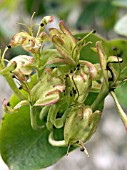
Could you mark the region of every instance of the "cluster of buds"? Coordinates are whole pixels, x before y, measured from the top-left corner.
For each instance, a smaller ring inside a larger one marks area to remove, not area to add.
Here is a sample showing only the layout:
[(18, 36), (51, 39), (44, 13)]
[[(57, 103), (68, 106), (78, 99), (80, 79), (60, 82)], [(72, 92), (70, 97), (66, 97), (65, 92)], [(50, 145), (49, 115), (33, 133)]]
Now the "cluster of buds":
[[(46, 24), (53, 21), (53, 16), (48, 16), (43, 18), (38, 30), (36, 37), (26, 32), (21, 32), (14, 35), (10, 42), (9, 47), (17, 46), (19, 45), (25, 50), (32, 53), (32, 56), (20, 55), (14, 58), (8, 62), (7, 67), (3, 64), (5, 59), (1, 57), (0, 73), (7, 76), (8, 82), (12, 81), (8, 79), (9, 75), (12, 74), (16, 77), (23, 88), (23, 90), (19, 92), (16, 86), (12, 83), (10, 84), (15, 93), (21, 101), (13, 108), (10, 107), (4, 99), (3, 106), (6, 112), (12, 113), (17, 111), (24, 105), (29, 105), (30, 107), (31, 124), (34, 129), (42, 128), (46, 127), (50, 132), (49, 139), (50, 144), (57, 146), (69, 145), (80, 145), (81, 150), (84, 150), (87, 154), (84, 144), (84, 142), (88, 141), (93, 134), (95, 132), (102, 114), (102, 109), (100, 109), (99, 104), (104, 101), (105, 98), (111, 90), (117, 86), (117, 79), (115, 76), (114, 69), (111, 65), (111, 63), (117, 63), (122, 62), (122, 59), (114, 56), (107, 57), (103, 49), (101, 42), (96, 42), (96, 51), (97, 51), (100, 63), (94, 64), (88, 61), (80, 60), (80, 50), (90, 42), (85, 43), (85, 39), (88, 35), (79, 41), (75, 39), (75, 38), (65, 25), (63, 21), (59, 22), (59, 29), (53, 28), (49, 28), (49, 36), (44, 30)], [(57, 128), (64, 128), (64, 141), (55, 141), (53, 134), (54, 127)], [(44, 126), (38, 126), (34, 110), (35, 107), (41, 107), (40, 117), (41, 121), (45, 117), (48, 119)], [(89, 93), (94, 91), (99, 94), (92, 105), (85, 105), (86, 98), (89, 96)], [(45, 49), (41, 50), (43, 43), (49, 41), (51, 41), (55, 48), (53, 49)], [(27, 81), (26, 76), (32, 77), (31, 78), (32, 83)], [(112, 91), (113, 98), (116, 100)], [(62, 115), (58, 118), (57, 114)], [(3, 74), (5, 70), (7, 74)], [(94, 32), (92, 31), (89, 35)]]

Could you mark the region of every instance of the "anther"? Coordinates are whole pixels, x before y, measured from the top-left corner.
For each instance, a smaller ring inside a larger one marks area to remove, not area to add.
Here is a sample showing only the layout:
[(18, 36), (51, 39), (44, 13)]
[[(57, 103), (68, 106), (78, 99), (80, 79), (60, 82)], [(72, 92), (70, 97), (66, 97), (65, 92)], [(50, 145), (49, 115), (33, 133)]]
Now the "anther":
[(77, 91), (74, 89), (73, 92), (75, 95)]
[(93, 34), (97, 33), (96, 32), (96, 30), (93, 30)]
[(43, 27), (44, 25), (44, 23), (41, 23), (40, 26)]
[(113, 52), (114, 51), (117, 51), (117, 47), (113, 46), (115, 47), (112, 47)]
[(77, 39), (79, 42), (82, 38), (81, 37), (77, 37)]
[(74, 92), (70, 91), (70, 95), (72, 98), (73, 93)]
[(77, 64), (77, 67), (80, 67), (80, 64)]
[(11, 45), (6, 46), (8, 47), (9, 50), (11, 47)]
[(16, 78), (16, 77), (13, 73), (12, 78)]
[(20, 90), (24, 87), (21, 86), (19, 86), (19, 90)]
[(73, 73), (73, 70), (70, 70), (70, 73)]
[(66, 78), (70, 76), (68, 74), (64, 75), (66, 76)]
[(10, 106), (10, 103), (8, 101), (7, 106)]
[(76, 70), (79, 70), (80, 68), (80, 64), (77, 64)]
[(57, 66), (52, 66), (52, 70), (53, 69), (57, 68)]
[(84, 148), (82, 147), (80, 147), (80, 151), (83, 152), (84, 152)]

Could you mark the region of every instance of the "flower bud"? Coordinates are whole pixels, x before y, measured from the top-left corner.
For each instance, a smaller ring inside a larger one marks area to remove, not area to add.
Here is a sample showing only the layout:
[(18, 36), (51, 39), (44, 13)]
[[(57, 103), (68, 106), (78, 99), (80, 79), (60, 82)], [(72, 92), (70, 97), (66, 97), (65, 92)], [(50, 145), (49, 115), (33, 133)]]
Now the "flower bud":
[(85, 65), (84, 66), (80, 66), (79, 70), (77, 70), (73, 73), (72, 71), (72, 74), (69, 74), (65, 81), (66, 82), (67, 90), (66, 89), (67, 100), (74, 103), (74, 102), (83, 103), (84, 103), (84, 101), (89, 93), (90, 90), (92, 85), (92, 81), (89, 68)]
[(74, 37), (65, 25), (63, 21), (60, 21), (59, 24), (60, 30), (55, 28), (52, 28), (48, 31), (50, 31), (50, 36), (52, 37), (52, 41), (55, 47), (62, 56), (65, 61), (67, 65), (75, 65), (79, 58), (79, 52), (75, 50), (77, 50), (77, 46), (76, 39)]
[(64, 130), (64, 137), (66, 144), (79, 144), (79, 141), (86, 142), (93, 134), (95, 132), (98, 125), (99, 121), (101, 117), (101, 112), (99, 111), (98, 110), (93, 113), (91, 107), (89, 106), (84, 106), (80, 105), (76, 107), (72, 107), (68, 114), (67, 118), (66, 119)]
[(60, 98), (60, 94), (64, 91), (65, 87), (64, 83), (63, 82), (60, 78), (54, 77), (50, 77), (47, 72), (44, 73), (46, 73), (42, 79), (35, 85), (31, 91), (32, 101), (34, 106), (44, 106), (51, 105), (57, 102)]

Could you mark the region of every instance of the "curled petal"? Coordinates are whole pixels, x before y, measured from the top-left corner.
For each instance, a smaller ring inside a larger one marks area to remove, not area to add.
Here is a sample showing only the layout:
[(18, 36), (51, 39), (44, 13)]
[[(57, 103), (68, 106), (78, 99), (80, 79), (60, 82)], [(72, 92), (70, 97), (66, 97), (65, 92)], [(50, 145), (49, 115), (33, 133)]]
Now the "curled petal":
[(60, 91), (58, 90), (53, 90), (55, 91), (50, 91), (44, 98), (44, 96), (39, 99), (39, 101), (38, 99), (34, 105), (35, 106), (46, 106), (51, 105), (57, 102), (60, 98)]
[(20, 102), (13, 108), (12, 107), (8, 105), (8, 103), (6, 99), (4, 99), (2, 103), (4, 111), (7, 113), (14, 113), (18, 111), (22, 106), (29, 105), (30, 104), (28, 100), (24, 100)]
[(37, 33), (37, 38), (41, 32), (43, 32), (46, 25), (54, 20), (54, 17), (52, 16), (44, 16), (46, 17), (42, 18), (42, 20), (40, 24), (40, 26)]
[(37, 83), (33, 88), (31, 91), (31, 94), (32, 100), (34, 104), (34, 106), (41, 106), (50, 105), (56, 103), (60, 98), (60, 94), (64, 91), (65, 87), (65, 85), (64, 85), (62, 80), (60, 78), (52, 77), (51, 77), (50, 73), (50, 69), (49, 69), (44, 73), (46, 73), (44, 78)]
[(98, 70), (95, 65), (87, 61), (82, 60), (78, 61), (81, 62), (79, 63), (85, 66), (86, 65), (89, 69), (90, 73), (90, 77), (92, 80), (96, 80), (99, 79), (100, 75), (99, 76)]
[(16, 34), (12, 37), (12, 38), (9, 45), (12, 46), (16, 46), (21, 45), (23, 49), (27, 51), (28, 52), (35, 53), (39, 52), (39, 51), (42, 46), (42, 42), (49, 41), (50, 39), (47, 34), (43, 32), (41, 33), (39, 33), (39, 34), (36, 38), (31, 36), (26, 32), (21, 32)]
[(51, 37), (55, 35), (57, 36), (61, 36), (62, 32), (60, 30), (56, 28), (49, 28), (49, 32)]
[(66, 26), (64, 22), (65, 21), (60, 21), (59, 24), (59, 26), (62, 32), (66, 34), (71, 40), (71, 41), (75, 47), (76, 43), (76, 40), (70, 31)]
[(70, 52), (65, 48), (65, 42), (60, 38), (58, 36), (54, 35), (52, 38), (52, 40), (54, 44), (54, 45), (58, 51), (63, 57), (63, 61), (64, 60), (66, 64), (71, 65), (75, 64), (75, 62), (71, 56), (72, 55), (68, 53)]
[(22, 44), (27, 38), (28, 36), (29, 38), (29, 34), (26, 32), (19, 32), (21, 33), (16, 33), (12, 38), (9, 44), (9, 45), (13, 46), (17, 46)]
[(59, 91), (62, 92), (65, 90), (65, 85), (55, 85), (54, 88)]
[(42, 19), (42, 23), (46, 24), (52, 22), (53, 22), (54, 18), (53, 16), (46, 16)]
[(14, 113), (18, 111), (18, 109), (14, 109), (9, 106), (8, 107), (8, 103), (6, 99), (4, 99), (2, 103), (4, 111), (4, 112), (9, 114)]
[(64, 21), (60, 21), (59, 24), (60, 29), (52, 28), (48, 31), (50, 31), (50, 36), (52, 37), (52, 41), (55, 47), (62, 56), (66, 63), (66, 64), (71, 65), (75, 65), (75, 62), (77, 62), (79, 58), (79, 50), (77, 49), (78, 45), (77, 47), (77, 42), (73, 35), (72, 34), (66, 26), (65, 27)]
[(17, 104), (14, 108), (14, 109), (18, 109), (23, 106), (30, 105), (29, 101), (27, 100), (23, 100)]
[(7, 66), (7, 68), (10, 67), (10, 66), (14, 61), (17, 65), (16, 69), (13, 70), (13, 72), (19, 79), (24, 80), (24, 76), (26, 75), (30, 75), (32, 72), (33, 71), (31, 67), (34, 62), (34, 58), (30, 56), (24, 55), (20, 55), (16, 57), (15, 57), (11, 60), (10, 61)]
[(58, 64), (63, 63), (65, 64), (65, 62), (63, 58), (60, 54), (56, 49), (48, 49), (44, 50), (41, 54), (42, 55), (44, 60), (47, 65), (53, 64), (57, 64), (56, 63)]
[(107, 68), (107, 57), (103, 48), (102, 43), (103, 42), (99, 41), (97, 43), (96, 41), (96, 46), (98, 54), (98, 57), (100, 62), (100, 66), (102, 70), (102, 75), (103, 73), (104, 80), (108, 88), (109, 84), (108, 79), (108, 72), (106, 66)]
[(30, 37), (26, 37), (28, 38), (23, 42), (21, 46), (22, 46), (23, 49), (27, 51), (32, 53), (36, 53), (39, 52), (40, 49), (42, 45), (42, 40), (39, 38), (37, 38), (29, 36)]

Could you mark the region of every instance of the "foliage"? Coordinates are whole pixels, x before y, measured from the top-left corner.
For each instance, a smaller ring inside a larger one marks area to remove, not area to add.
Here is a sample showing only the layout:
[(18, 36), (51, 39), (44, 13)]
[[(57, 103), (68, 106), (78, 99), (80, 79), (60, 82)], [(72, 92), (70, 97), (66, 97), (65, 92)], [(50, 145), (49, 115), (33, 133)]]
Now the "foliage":
[[(97, 34), (89, 33), (78, 33), (74, 36), (64, 28), (64, 35), (63, 30), (64, 24), (60, 26), (60, 30), (54, 29), (50, 29), (50, 36), (46, 34), (43, 26), (38, 29), (36, 36), (33, 35), (34, 29), (33, 25), (27, 27), (29, 31), (23, 31), (16, 34), (11, 39), (11, 35), (14, 30), (10, 31), (9, 27), (2, 21), (0, 21), (0, 28), (1, 47), (5, 46), (7, 39), (11, 40), (9, 45), (1, 55), (0, 74), (4, 76), (14, 92), (9, 102), (4, 99), (3, 106), (5, 112), (1, 122), (0, 135), (0, 152), (4, 161), (8, 165), (11, 170), (34, 170), (46, 167), (52, 165), (67, 153), (80, 146), (81, 151), (85, 151), (88, 157), (89, 156), (84, 144), (94, 133), (99, 123), (104, 104), (105, 97), (110, 93), (115, 101), (118, 112), (126, 128), (127, 125), (127, 117), (120, 105), (127, 107), (127, 98), (125, 94), (127, 87), (126, 79), (127, 71), (126, 67), (127, 63), (127, 53), (126, 51), (127, 41), (123, 39), (113, 39), (109, 41)], [(72, 27), (84, 32), (84, 29), (96, 29), (99, 34), (111, 39), (113, 26), (116, 33), (126, 37), (126, 15), (118, 20), (119, 14), (121, 7), (125, 8), (127, 3), (123, 0), (96, 0), (90, 1), (68, 0), (60, 1), (49, 0), (45, 1), (39, 0), (38, 1), (32, 0), (16, 1), (11, 1), (3, 0), (1, 4), (0, 9), (8, 9), (12, 14), (20, 4), (20, 13), (26, 18), (36, 11), (35, 23), (41, 17), (45, 15), (54, 13), (59, 18), (63, 19)], [(4, 58), (6, 50), (9, 52), (8, 61)], [(49, 49), (45, 45), (44, 41), (52, 45)], [(18, 82), (19, 90), (13, 80), (12, 77)], [(81, 77), (82, 72), (86, 79), (85, 83)], [(80, 115), (87, 114), (82, 121)], [(47, 24), (44, 18), (41, 23)], [(94, 75), (89, 71), (92, 69), (94, 70)], [(78, 76), (82, 79), (78, 82)], [(12, 48), (8, 50), (8, 47), (16, 47)], [(76, 14), (71, 17), (72, 13)], [(13, 56), (17, 56), (12, 59)]]
[[(126, 106), (126, 97), (121, 100), (121, 95), (125, 93), (124, 90), (126, 87), (126, 79), (127, 51), (126, 53), (127, 40), (117, 39), (108, 41), (100, 36), (94, 34), (94, 30), (89, 33), (79, 33), (74, 36), (66, 26), (64, 21), (59, 21), (59, 29), (55, 28), (49, 28), (49, 35), (45, 32), (45, 27), (48, 23), (53, 22), (53, 16), (47, 16), (42, 19), (35, 37), (33, 34), (33, 29), (32, 24), (28, 27), (28, 32), (22, 31), (15, 34), (11, 39), (9, 44), (1, 55), (0, 62), (0, 74), (4, 76), (14, 93), (9, 102), (4, 99), (3, 102), (3, 107), (5, 112), (1, 122), (0, 135), (0, 151), (3, 159), (7, 164), (11, 170), (35, 170), (49, 166), (56, 162), (63, 156), (70, 151), (69, 148), (72, 150), (79, 146), (82, 152), (83, 150), (89, 157), (89, 155), (84, 145), (85, 142), (89, 140), (96, 131), (102, 115), (105, 97), (110, 93), (114, 100), (120, 116), (126, 129), (127, 129), (127, 116), (119, 104), (118, 98), (122, 104)], [(26, 55), (19, 55), (10, 60), (5, 59), (5, 53), (11, 48), (17, 47), (18, 46), (22, 47), (28, 54)], [(53, 45), (51, 47), (45, 46), (45, 42)], [(19, 89), (13, 80), (13, 77), (18, 83)]]

